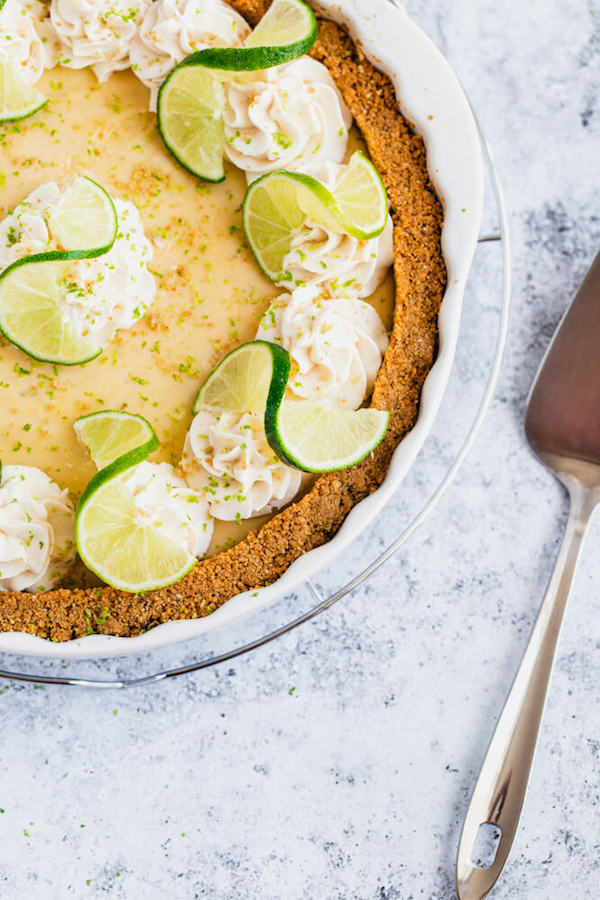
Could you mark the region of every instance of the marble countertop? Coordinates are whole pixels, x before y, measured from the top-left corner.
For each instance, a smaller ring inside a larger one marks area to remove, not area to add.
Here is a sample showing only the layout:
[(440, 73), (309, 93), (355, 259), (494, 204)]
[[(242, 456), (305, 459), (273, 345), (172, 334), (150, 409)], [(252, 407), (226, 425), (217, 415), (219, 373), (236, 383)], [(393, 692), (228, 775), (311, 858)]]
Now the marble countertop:
[[(394, 559), (367, 584), (327, 613), (266, 649), (214, 669), (136, 691), (96, 693), (0, 682), (2, 773), (0, 785), (0, 895), (11, 900), (102, 897), (234, 900), (443, 900), (453, 897), (454, 858), (464, 812), (490, 733), (524, 647), (553, 562), (566, 513), (566, 496), (523, 446), (521, 427), (527, 391), (550, 336), (600, 243), (600, 114), (599, 109), (600, 9), (585, 1), (408, 0), (408, 11), (449, 57), (468, 91), (495, 152), (510, 208), (514, 243), (514, 308), (509, 347), (496, 399), (473, 452), (441, 505)], [(590, 532), (565, 625), (526, 810), (508, 867), (494, 896), (501, 900), (573, 900), (597, 895), (600, 882), (600, 703), (598, 521)], [(481, 247), (469, 289), (463, 344), (450, 394), (472, 406), (481, 387), (496, 322), (498, 247)], [(386, 545), (436, 479), (457, 445), (466, 422), (447, 412), (415, 472), (371, 533), (321, 581), (325, 590)], [(129, 671), (148, 672), (148, 660), (129, 662)], [(306, 608), (308, 598), (294, 598), (289, 608)]]

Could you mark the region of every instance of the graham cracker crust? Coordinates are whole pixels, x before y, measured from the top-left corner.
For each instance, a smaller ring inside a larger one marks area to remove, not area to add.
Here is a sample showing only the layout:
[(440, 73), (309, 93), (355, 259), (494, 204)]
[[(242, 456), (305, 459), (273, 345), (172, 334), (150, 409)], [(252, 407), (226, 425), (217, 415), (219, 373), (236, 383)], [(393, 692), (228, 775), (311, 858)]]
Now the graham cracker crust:
[[(107, 587), (75, 590), (59, 589), (44, 594), (0, 593), (0, 631), (21, 631), (59, 642), (94, 633), (132, 637), (168, 621), (207, 616), (238, 593), (253, 590), (276, 581), (298, 557), (332, 539), (353, 507), (378, 488), (385, 477), (392, 453), (417, 420), (422, 385), (436, 358), (438, 333), (437, 318), (446, 282), (446, 269), (441, 251), (442, 207), (428, 176), (424, 143), (399, 111), (393, 83), (367, 60), (361, 50), (341, 27), (330, 21), (319, 20), (319, 37), (310, 55), (327, 66), (354, 117), (387, 190), (395, 229), (394, 244), (396, 292), (393, 329), (389, 347), (376, 383), (371, 405), (391, 411), (390, 427), (384, 441), (370, 457), (352, 469), (320, 477), (310, 492), (227, 552), (199, 563), (187, 577), (169, 588), (136, 596)], [(232, 6), (254, 25), (269, 6), (268, 0), (230, 0)]]

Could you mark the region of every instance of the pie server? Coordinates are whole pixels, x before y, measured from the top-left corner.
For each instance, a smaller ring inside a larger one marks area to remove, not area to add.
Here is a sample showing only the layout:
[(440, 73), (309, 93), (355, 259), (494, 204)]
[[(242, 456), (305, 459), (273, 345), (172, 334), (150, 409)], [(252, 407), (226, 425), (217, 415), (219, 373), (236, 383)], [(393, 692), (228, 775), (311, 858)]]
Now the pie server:
[[(553, 339), (531, 391), (525, 421), (525, 432), (532, 449), (569, 491), (571, 507), (563, 542), (535, 626), (490, 744), (468, 808), (458, 849), (456, 887), (460, 900), (482, 900), (492, 890), (504, 867), (514, 838), (525, 797), (561, 625), (582, 542), (593, 511), (600, 500), (600, 252)], [(488, 859), (473, 863), (474, 848), (486, 831), (493, 834)]]

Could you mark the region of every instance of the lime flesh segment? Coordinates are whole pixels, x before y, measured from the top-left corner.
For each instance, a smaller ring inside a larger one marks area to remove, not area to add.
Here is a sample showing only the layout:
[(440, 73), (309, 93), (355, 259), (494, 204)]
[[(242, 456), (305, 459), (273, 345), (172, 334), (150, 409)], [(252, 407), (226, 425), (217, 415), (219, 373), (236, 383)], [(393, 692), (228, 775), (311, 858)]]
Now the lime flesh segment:
[(144, 417), (124, 411), (104, 410), (78, 418), (73, 425), (78, 438), (88, 451), (96, 467), (100, 470), (131, 451), (144, 447), (145, 457), (158, 448), (159, 443), (153, 428)]
[(273, 0), (272, 4), (245, 42), (245, 47), (283, 47), (290, 46), (300, 41), (315, 40), (318, 28), (315, 15), (311, 8), (305, 3), (298, 0)]
[(389, 210), (387, 194), (381, 179), (373, 163), (361, 152), (357, 151), (352, 157), (348, 165), (342, 171), (336, 182), (333, 193), (338, 206), (342, 214), (342, 221), (347, 227), (348, 232), (354, 236), (366, 239), (375, 237), (381, 233), (385, 226)]
[(84, 364), (101, 353), (102, 348), (90, 339), (80, 337), (71, 323), (63, 317), (59, 303), (64, 291), (69, 262), (43, 261), (36, 260), (24, 260), (9, 267), (0, 276), (0, 329), (9, 341), (37, 360), (66, 365)]
[(201, 409), (208, 409), (219, 413), (228, 412), (251, 412), (263, 415), (267, 406), (279, 407), (285, 391), (290, 370), (290, 357), (286, 350), (272, 343), (263, 341), (253, 341), (242, 345), (228, 354), (208, 377), (197, 396), (193, 408), (195, 414)]
[(102, 187), (88, 177), (82, 176), (75, 180), (51, 210), (47, 220), (52, 234), (65, 251), (76, 251), (87, 252), (96, 257), (109, 251), (113, 245), (117, 235), (117, 217), (113, 201)]
[(265, 429), (270, 446), (285, 463), (307, 472), (324, 473), (348, 468), (360, 462), (378, 446), (384, 438), (389, 422), (389, 413), (374, 409), (349, 410), (327, 405), (301, 401), (285, 400), (278, 410), (267, 409), (265, 420)]
[(39, 110), (48, 102), (44, 95), (34, 87), (23, 80), (10, 60), (0, 57), (0, 121), (8, 121), (21, 119), (31, 115)]
[(285, 259), (290, 250), (294, 235), (308, 219), (335, 233), (346, 233), (360, 240), (372, 239), (384, 230), (388, 214), (387, 195), (375, 167), (362, 153), (357, 152), (340, 174), (333, 193), (311, 175), (284, 171), (270, 173), (254, 181), (247, 190), (243, 206), (243, 224), (246, 237), (256, 259), (263, 272), (273, 281), (286, 281)]
[(214, 182), (222, 181), (225, 176), (223, 160), (224, 130), (222, 115), (224, 104), (224, 86), (213, 72), (200, 66), (186, 66), (175, 68), (160, 89), (157, 110), (159, 131), (165, 144), (181, 165), (198, 177)]
[(100, 472), (90, 484), (97, 483), (92, 493), (86, 492), (78, 508), (76, 520), (76, 538), (78, 551), (84, 563), (104, 581), (117, 589), (136, 593), (165, 587), (179, 580), (193, 568), (197, 560), (166, 537), (154, 526), (141, 524), (131, 494), (127, 486), (128, 470), (115, 477), (110, 477), (108, 468), (105, 482), (97, 481), (104, 473)]

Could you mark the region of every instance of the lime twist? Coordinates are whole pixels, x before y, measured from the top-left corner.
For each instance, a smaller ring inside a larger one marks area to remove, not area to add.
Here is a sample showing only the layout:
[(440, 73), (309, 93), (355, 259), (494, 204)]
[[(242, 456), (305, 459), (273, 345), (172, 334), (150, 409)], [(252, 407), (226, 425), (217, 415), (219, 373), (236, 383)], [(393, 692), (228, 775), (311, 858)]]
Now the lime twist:
[(317, 38), (318, 28), (314, 12), (301, 0), (273, 0), (270, 8), (247, 39), (244, 47), (209, 48), (192, 53), (175, 67), (160, 88), (157, 107), (158, 129), (166, 146), (181, 165), (198, 177), (211, 182), (221, 182), (225, 176), (223, 160), (224, 131), (222, 118), (225, 101), (224, 83), (232, 74), (262, 70), (286, 63), (308, 52)]
[(141, 522), (128, 482), (132, 469), (147, 459), (160, 445), (151, 424), (141, 416), (125, 412), (108, 410), (79, 418), (74, 425), (78, 437), (90, 453), (94, 462), (100, 469), (87, 486), (78, 504), (75, 523), (77, 550), (86, 566), (111, 587), (132, 593), (136, 593), (163, 588), (178, 581), (196, 565), (196, 558), (176, 544), (152, 524)]
[(263, 341), (254, 341), (242, 345), (229, 353), (208, 377), (198, 393), (193, 407), (194, 413), (204, 410), (219, 412), (252, 412), (264, 416), (265, 433), (270, 447), (284, 463), (307, 472), (322, 473), (343, 469), (357, 464), (375, 449), (384, 438), (389, 422), (389, 412), (373, 409), (345, 410), (335, 406), (294, 400), (286, 396), (286, 386), (290, 371), (290, 356), (281, 346)]
[(259, 266), (267, 277), (276, 282), (286, 280), (285, 260), (291, 248), (294, 235), (299, 231), (307, 220), (317, 223), (331, 231), (349, 235), (360, 240), (367, 240), (378, 236), (384, 229), (388, 214), (388, 201), (386, 191), (375, 167), (362, 152), (356, 151), (347, 166), (342, 167), (332, 192), (312, 176), (295, 172), (279, 171), (266, 174), (251, 184), (244, 199), (242, 216), (245, 235)]
[(291, 364), (289, 353), (283, 348), (273, 343), (265, 341), (252, 341), (241, 345), (226, 355), (207, 378), (197, 394), (193, 407), (194, 414), (202, 410), (207, 410), (218, 414), (227, 412), (252, 413), (263, 416), (267, 405), (278, 407), (283, 400), (290, 372)]
[(83, 364), (98, 356), (103, 348), (90, 338), (81, 337), (73, 325), (64, 315), (62, 306), (67, 288), (68, 274), (71, 261), (97, 257), (106, 253), (112, 248), (117, 235), (117, 217), (113, 202), (103, 188), (87, 177), (81, 175), (68, 189), (50, 213), (48, 223), (51, 232), (63, 249), (31, 255), (17, 260), (0, 273), (0, 330), (9, 341), (35, 359), (61, 365)]

